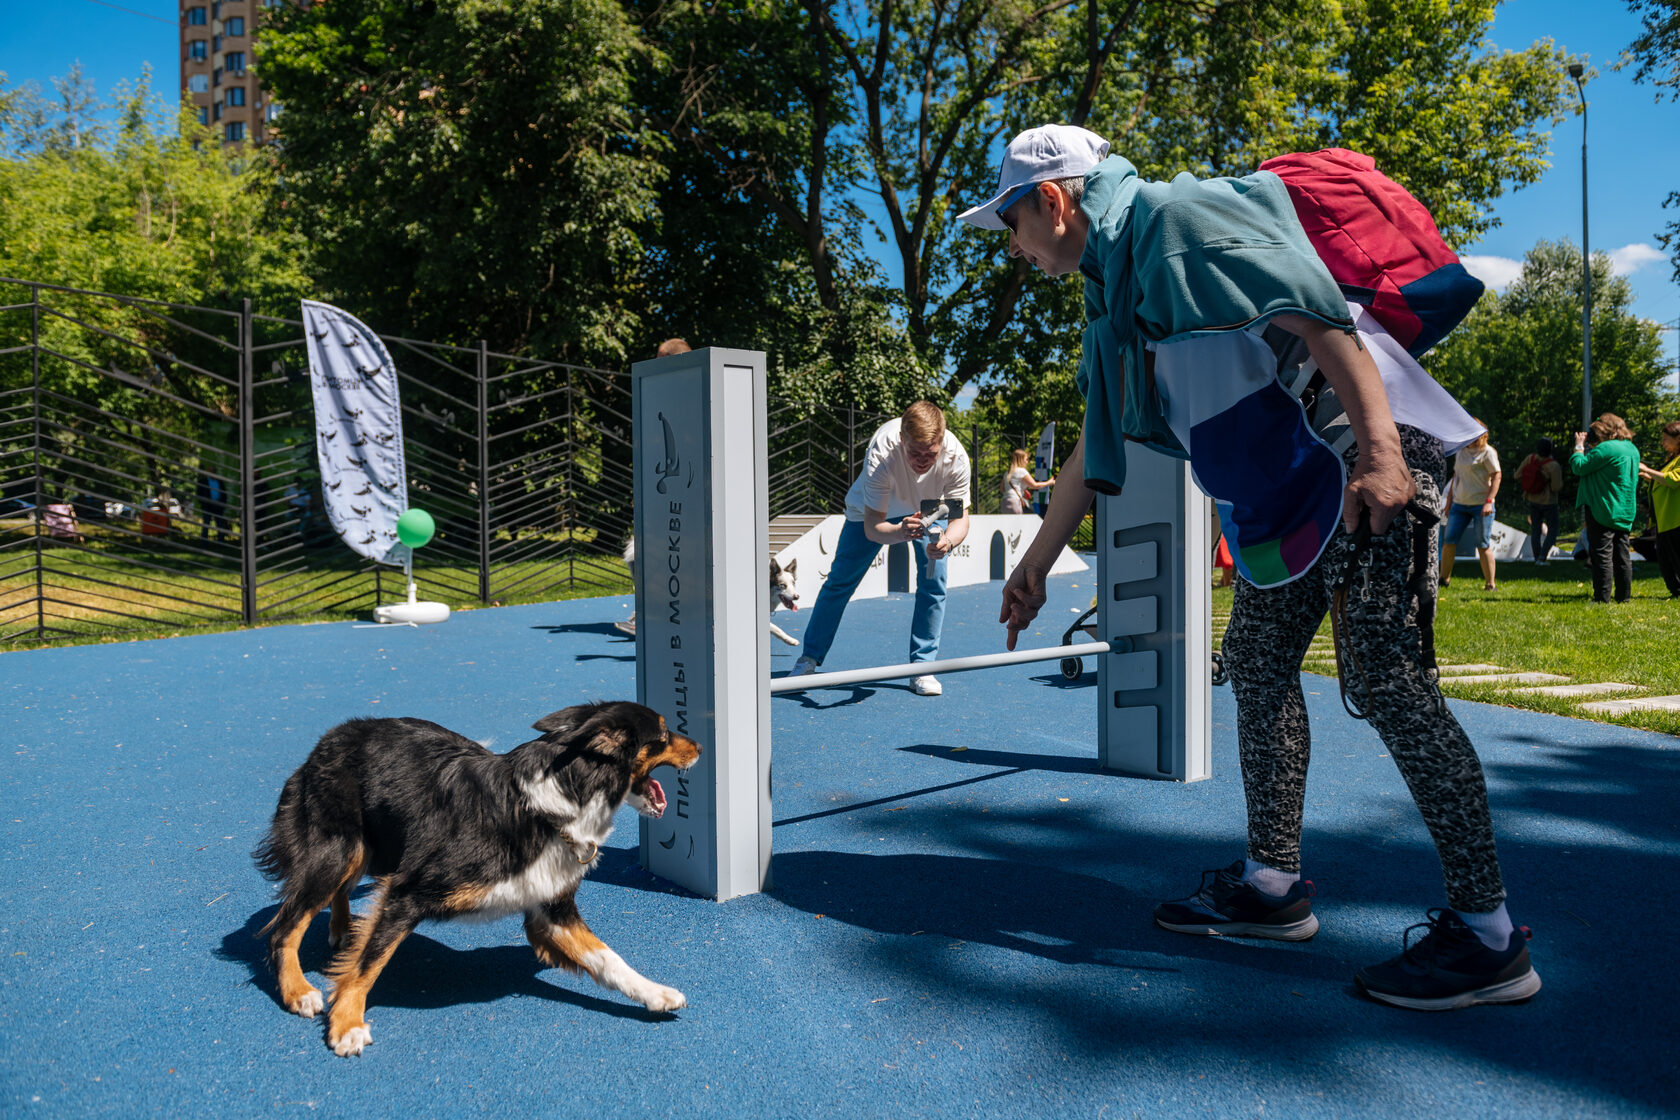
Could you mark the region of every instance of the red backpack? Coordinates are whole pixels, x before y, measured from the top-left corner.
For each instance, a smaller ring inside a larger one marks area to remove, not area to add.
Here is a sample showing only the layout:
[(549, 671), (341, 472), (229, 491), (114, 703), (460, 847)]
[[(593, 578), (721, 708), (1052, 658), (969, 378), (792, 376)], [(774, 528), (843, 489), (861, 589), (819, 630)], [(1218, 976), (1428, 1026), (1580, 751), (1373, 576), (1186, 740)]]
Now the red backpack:
[(1465, 270), (1454, 252), (1445, 244), (1428, 210), (1402, 187), (1377, 170), (1372, 158), (1346, 149), (1335, 148), (1277, 156), (1259, 165), (1282, 178), (1309, 240), (1348, 300), (1363, 305), (1416, 358), (1432, 347), (1467, 315), (1483, 293), (1484, 285)]
[(1537, 495), (1549, 490), (1549, 482), (1544, 473), (1543, 468), (1545, 464), (1551, 462), (1550, 458), (1543, 459), (1532, 453), (1523, 463), (1519, 472), (1519, 481), (1524, 494)]

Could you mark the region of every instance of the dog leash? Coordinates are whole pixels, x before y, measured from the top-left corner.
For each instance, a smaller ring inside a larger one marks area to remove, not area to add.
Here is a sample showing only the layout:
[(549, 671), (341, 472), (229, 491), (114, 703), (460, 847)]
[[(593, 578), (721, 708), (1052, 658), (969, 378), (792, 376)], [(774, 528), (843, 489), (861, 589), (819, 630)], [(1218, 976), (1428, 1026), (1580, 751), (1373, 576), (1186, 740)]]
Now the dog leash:
[[(1373, 535), (1369, 507), (1361, 507), (1359, 524), (1352, 536), (1352, 552), (1332, 591), (1331, 621), (1339, 690), (1345, 710), (1356, 719), (1367, 720), (1372, 687), (1362, 664), (1345, 635), (1347, 597), (1356, 567), (1364, 570), (1365, 598), (1369, 590), (1369, 566)], [(1405, 586), (1402, 607), (1413, 599), (1417, 602), (1421, 660), (1425, 677), (1433, 692), (1437, 709), (1444, 711), (1446, 702), (1438, 687), (1439, 672), (1434, 648), (1433, 625), (1437, 600), (1428, 585), (1428, 561), (1439, 516), (1413, 498), (1403, 509), (1412, 516), (1410, 575)], [(1357, 697), (1350, 695), (1349, 677), (1357, 677)]]

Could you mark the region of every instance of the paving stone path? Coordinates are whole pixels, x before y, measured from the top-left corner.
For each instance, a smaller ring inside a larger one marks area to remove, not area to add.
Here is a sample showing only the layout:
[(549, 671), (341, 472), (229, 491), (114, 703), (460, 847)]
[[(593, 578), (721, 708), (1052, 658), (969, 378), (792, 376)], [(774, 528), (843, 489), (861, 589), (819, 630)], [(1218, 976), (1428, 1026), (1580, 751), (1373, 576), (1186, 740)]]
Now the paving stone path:
[[(1603, 715), (1623, 714), (1637, 710), (1661, 710), (1680, 711), (1680, 695), (1626, 697), (1618, 699), (1585, 700), (1589, 697), (1644, 691), (1643, 686), (1618, 682), (1571, 682), (1567, 676), (1537, 672), (1511, 672), (1498, 665), (1482, 663), (1452, 663), (1443, 661), (1440, 666), (1441, 682), (1447, 685), (1458, 683), (1509, 685), (1503, 691), (1583, 700), (1577, 705), (1582, 712)], [(1326, 676), (1336, 676), (1336, 667), (1333, 640), (1329, 635), (1318, 635), (1312, 640), (1303, 662), (1304, 671)], [(1227, 613), (1213, 615), (1214, 644), (1217, 649), (1229, 617)]]

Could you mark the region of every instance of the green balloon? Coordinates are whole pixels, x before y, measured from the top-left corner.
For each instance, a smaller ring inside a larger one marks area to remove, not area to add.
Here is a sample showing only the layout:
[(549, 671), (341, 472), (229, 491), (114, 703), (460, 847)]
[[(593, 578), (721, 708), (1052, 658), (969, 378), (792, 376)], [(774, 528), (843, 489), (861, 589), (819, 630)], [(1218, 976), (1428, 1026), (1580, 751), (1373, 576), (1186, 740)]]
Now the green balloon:
[(410, 508), (400, 515), (396, 525), (397, 535), (402, 544), (412, 549), (421, 547), (431, 540), (435, 531), (435, 522), (431, 515), (424, 511), (416, 508)]

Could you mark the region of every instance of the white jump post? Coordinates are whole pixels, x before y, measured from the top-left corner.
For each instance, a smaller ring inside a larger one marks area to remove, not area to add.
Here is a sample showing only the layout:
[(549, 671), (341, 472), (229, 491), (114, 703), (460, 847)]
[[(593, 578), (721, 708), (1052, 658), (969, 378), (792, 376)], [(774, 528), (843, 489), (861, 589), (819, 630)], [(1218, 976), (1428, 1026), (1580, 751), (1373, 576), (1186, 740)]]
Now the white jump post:
[(772, 694), (915, 676), (1001, 668), (1072, 657), (1098, 659), (1098, 759), (1104, 768), (1126, 776), (1191, 782), (1210, 776), (1210, 514), (1184, 463), (1131, 447), (1126, 494), (1098, 500), (1098, 606), (1095, 642), (769, 680), (768, 529), (765, 357), (758, 352), (706, 349), (635, 364), (632, 371), (637, 557), (637, 698), (701, 743), (706, 753), (688, 774), (661, 777), (675, 791), (662, 821), (641, 820), (640, 859), (649, 871), (719, 901), (768, 887), (771, 850), (769, 701)]
[(704, 748), (701, 760), (684, 775), (661, 775), (668, 792), (668, 809), (660, 821), (640, 820), (640, 861), (650, 872), (720, 901), (767, 887), (770, 855), (770, 799), (769, 650), (766, 382), (763, 353), (709, 348), (638, 363), (631, 368), (637, 582), (637, 697)]
[(1097, 635), (1111, 643), (1111, 654), (1098, 659), (1098, 757), (1103, 768), (1128, 776), (1189, 782), (1211, 777), (1211, 585), (1212, 515), (1209, 501), (1193, 483), (1188, 463), (1130, 444), (1127, 449), (1127, 479), (1122, 495), (1096, 499), (1097, 584), (1100, 592)]

